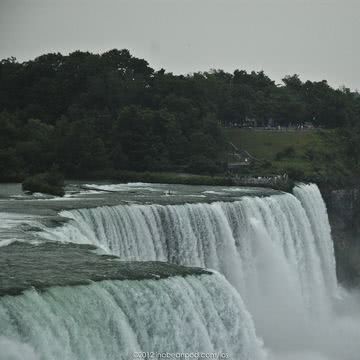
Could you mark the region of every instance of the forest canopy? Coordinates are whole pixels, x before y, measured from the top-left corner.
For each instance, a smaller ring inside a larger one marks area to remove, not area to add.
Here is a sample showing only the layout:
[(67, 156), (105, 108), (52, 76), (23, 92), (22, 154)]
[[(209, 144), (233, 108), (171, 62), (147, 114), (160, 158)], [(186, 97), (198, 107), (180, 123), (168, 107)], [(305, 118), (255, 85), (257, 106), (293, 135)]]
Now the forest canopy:
[[(343, 133), (351, 138), (353, 133), (350, 129), (358, 127), (360, 116), (360, 95), (346, 88), (334, 89), (325, 81), (315, 82), (310, 81), (302, 82), (297, 75), (286, 76), (280, 86), (262, 72), (238, 70), (231, 73), (220, 70), (214, 70), (186, 75), (175, 75), (162, 69), (158, 71), (153, 70), (146, 61), (132, 56), (128, 50), (114, 50), (99, 54), (78, 51), (65, 55), (58, 53), (45, 54), (30, 61), (18, 62), (14, 57), (0, 61), (0, 180), (20, 179), (27, 175), (42, 172), (56, 165), (68, 177), (82, 177), (113, 170), (156, 171), (182, 171), (214, 173), (224, 171), (223, 155), (227, 144), (222, 131), (223, 126), (245, 126), (250, 119), (256, 119), (257, 124), (265, 126), (270, 122), (279, 126), (300, 125), (310, 122), (316, 127), (344, 129)], [(352, 141), (359, 148), (356, 136)]]

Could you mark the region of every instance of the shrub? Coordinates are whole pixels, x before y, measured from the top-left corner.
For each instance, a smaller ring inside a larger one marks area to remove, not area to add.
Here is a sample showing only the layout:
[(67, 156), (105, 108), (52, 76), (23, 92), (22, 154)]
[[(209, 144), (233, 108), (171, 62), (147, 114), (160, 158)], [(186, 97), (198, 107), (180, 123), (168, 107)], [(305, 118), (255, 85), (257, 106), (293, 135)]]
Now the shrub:
[(57, 196), (62, 196), (65, 194), (64, 189), (64, 179), (62, 175), (54, 169), (46, 173), (42, 173), (27, 177), (22, 183), (22, 187), (24, 191), (28, 191), (32, 193), (39, 192)]
[(293, 146), (288, 146), (283, 150), (277, 153), (276, 156), (276, 160), (281, 160), (285, 158), (291, 158), (295, 156), (296, 152)]
[(305, 174), (304, 170), (298, 167), (292, 166), (291, 167), (287, 167), (285, 170), (291, 180), (296, 181), (300, 181), (305, 179)]

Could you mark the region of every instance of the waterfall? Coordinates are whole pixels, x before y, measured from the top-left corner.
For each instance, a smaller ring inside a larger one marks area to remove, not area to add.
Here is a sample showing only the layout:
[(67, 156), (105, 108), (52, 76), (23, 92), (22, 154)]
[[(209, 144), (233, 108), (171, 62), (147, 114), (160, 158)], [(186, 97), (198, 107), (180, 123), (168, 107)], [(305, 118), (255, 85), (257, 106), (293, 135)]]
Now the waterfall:
[[(223, 273), (245, 298), (261, 294), (269, 283), (276, 286), (276, 281), (282, 282), (277, 291), (268, 288), (269, 296), (277, 297), (283, 302), (284, 293), (293, 294), (294, 307), (301, 301), (300, 307), (318, 315), (326, 310), (328, 298), (333, 296), (337, 289), (333, 248), (325, 206), (316, 185), (297, 187), (294, 195), (286, 193), (267, 197), (243, 197), (241, 201), (175, 205), (124, 205), (64, 211), (60, 215), (70, 218), (70, 222), (60, 228), (50, 230), (46, 236), (61, 241), (69, 241), (83, 243), (92, 243), (108, 252), (127, 260), (161, 260), (183, 265), (191, 265), (211, 268)], [(290, 305), (284, 303), (284, 309)]]
[(32, 359), (72, 360), (77, 359), (96, 360), (117, 359), (126, 360), (146, 357), (135, 357), (135, 352), (147, 352), (154, 354), (206, 353), (227, 356), (222, 358), (249, 360), (263, 360), (265, 356), (262, 345), (256, 337), (253, 322), (238, 293), (220, 274), (198, 276), (176, 277), (161, 280), (121, 281), (104, 281), (85, 286), (63, 287), (54, 287), (40, 293), (30, 289), (20, 296), (5, 296), (0, 299), (0, 359)]
[(222, 273), (241, 295), (245, 305), (253, 319), (257, 333), (263, 340), (269, 352), (269, 359), (302, 360), (357, 360), (360, 348), (358, 335), (360, 331), (359, 300), (355, 295), (350, 295), (338, 286), (336, 277), (334, 251), (326, 206), (316, 185), (299, 184), (292, 193), (280, 193), (269, 196), (244, 196), (232, 202), (222, 202), (172, 205), (122, 205), (64, 211), (60, 214), (70, 220), (62, 226), (46, 230), (41, 235), (49, 239), (65, 242), (90, 243), (102, 248), (105, 252), (115, 254), (126, 260), (157, 260), (209, 268)]
[(337, 290), (336, 268), (333, 243), (331, 237), (331, 230), (328, 218), (326, 207), (318, 187), (314, 184), (308, 184), (306, 185), (300, 185), (294, 188), (294, 194), (300, 201), (305, 210), (310, 221), (313, 233), (316, 239), (317, 250), (321, 259), (322, 270), (326, 278), (326, 284), (331, 292), (335, 295)]
[[(299, 185), (294, 190), (294, 194), (284, 193), (263, 197), (245, 196), (233, 202), (222, 202), (174, 205), (123, 205), (64, 211), (60, 215), (71, 219), (60, 228), (49, 229), (42, 235), (52, 240), (94, 244), (106, 251), (127, 260), (159, 260), (185, 265), (199, 266), (214, 269), (223, 274), (241, 295), (247, 308), (253, 317), (257, 332), (264, 340), (265, 344), (276, 354), (275, 359), (283, 357), (278, 355), (297, 350), (301, 353), (300, 358), (312, 358), (313, 353), (331, 354), (330, 358), (354, 359), (353, 354), (359, 350), (349, 343), (345, 346), (341, 342), (345, 333), (350, 340), (359, 325), (344, 326), (339, 323), (334, 311), (340, 291), (337, 284), (333, 246), (325, 204), (316, 185)], [(309, 356), (302, 354), (303, 349), (311, 349)], [(343, 351), (346, 347), (352, 350), (345, 356)], [(327, 341), (326, 349), (322, 348)]]

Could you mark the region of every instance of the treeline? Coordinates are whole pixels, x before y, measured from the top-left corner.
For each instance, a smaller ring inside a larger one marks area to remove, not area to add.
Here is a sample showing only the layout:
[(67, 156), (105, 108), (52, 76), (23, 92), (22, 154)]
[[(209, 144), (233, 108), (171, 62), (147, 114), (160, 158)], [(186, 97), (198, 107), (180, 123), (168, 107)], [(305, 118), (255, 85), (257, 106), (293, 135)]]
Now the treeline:
[(30, 61), (20, 63), (13, 58), (0, 61), (0, 180), (20, 179), (29, 174), (39, 173), (55, 166), (68, 177), (104, 176), (118, 170), (147, 171), (181, 171), (212, 174), (224, 171), (223, 161), (226, 144), (221, 128), (225, 125), (246, 123), (247, 119), (256, 119), (259, 124), (266, 124), (271, 118), (277, 125), (300, 124), (310, 121), (316, 126), (328, 128), (347, 128), (355, 125), (360, 117), (360, 95), (345, 88), (337, 90), (330, 87), (326, 81), (302, 83), (297, 75), (285, 77), (282, 86), (277, 85), (261, 71), (249, 73), (237, 70), (232, 74), (220, 70), (183, 76), (152, 69), (145, 60), (134, 57), (126, 50), (112, 50), (99, 55), (77, 51), (66, 56), (59, 54), (47, 54)]

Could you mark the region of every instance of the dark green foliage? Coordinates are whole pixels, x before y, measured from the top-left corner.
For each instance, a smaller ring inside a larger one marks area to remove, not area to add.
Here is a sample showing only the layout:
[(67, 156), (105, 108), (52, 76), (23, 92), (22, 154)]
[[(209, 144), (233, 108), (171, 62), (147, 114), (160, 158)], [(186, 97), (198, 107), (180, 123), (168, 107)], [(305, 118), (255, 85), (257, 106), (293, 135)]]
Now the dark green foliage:
[(286, 168), (286, 172), (291, 180), (296, 180), (300, 181), (305, 179), (305, 175), (304, 170), (298, 167), (292, 166), (288, 166), (290, 167)]
[[(154, 71), (145, 60), (134, 57), (126, 50), (113, 50), (100, 54), (77, 51), (65, 56), (58, 53), (42, 55), (31, 61), (20, 63), (13, 58), (0, 61), (0, 181), (14, 180), (45, 171), (56, 163), (65, 176), (78, 178), (127, 170), (134, 171), (190, 171), (198, 173), (214, 174), (223, 171), (222, 161), (226, 152), (226, 144), (221, 125), (230, 126), (246, 125), (255, 118), (258, 125), (267, 125), (270, 121), (279, 126), (300, 125), (308, 121), (325, 128), (358, 127), (360, 110), (360, 95), (345, 88), (337, 90), (330, 87), (326, 81), (314, 82), (302, 82), (297, 75), (284, 77), (283, 86), (279, 86), (262, 72), (249, 72), (236, 70), (233, 74), (218, 70), (188, 75), (174, 75), (163, 70)], [(358, 169), (360, 164), (359, 137), (355, 131), (344, 131), (341, 135), (344, 140), (342, 147), (343, 151)], [(309, 152), (305, 155), (310, 159), (318, 158), (318, 154)], [(291, 152), (278, 156), (292, 158)]]
[(214, 174), (223, 172), (224, 170), (224, 166), (223, 168), (218, 164), (217, 164), (212, 160), (208, 158), (203, 155), (199, 155), (191, 158), (190, 161), (187, 171), (191, 173), (210, 174)]
[(275, 159), (277, 160), (288, 159), (294, 157), (296, 152), (293, 146), (289, 146), (284, 149), (284, 150), (277, 153)]
[(48, 172), (38, 174), (31, 176), (27, 177), (22, 183), (22, 187), (24, 191), (28, 191), (32, 193), (37, 192), (58, 196), (64, 196), (64, 177), (55, 169), (53, 169)]

